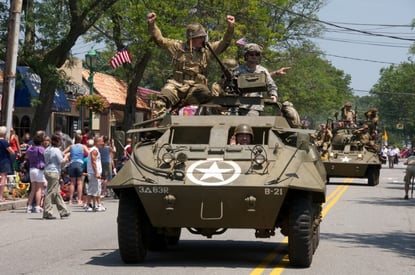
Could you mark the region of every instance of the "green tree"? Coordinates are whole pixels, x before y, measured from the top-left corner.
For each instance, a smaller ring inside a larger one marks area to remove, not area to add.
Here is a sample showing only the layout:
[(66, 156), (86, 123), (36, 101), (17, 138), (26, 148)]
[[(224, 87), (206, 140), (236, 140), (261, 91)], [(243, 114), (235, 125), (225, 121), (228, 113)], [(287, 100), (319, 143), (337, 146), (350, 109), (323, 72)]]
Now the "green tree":
[[(371, 93), (376, 99), (377, 108), (380, 110), (381, 128), (385, 127), (389, 135), (390, 143), (394, 143), (397, 144), (404, 140), (413, 140), (415, 136), (415, 63), (411, 62), (405, 62), (398, 65), (394, 65), (381, 69), (379, 81), (372, 88)], [(401, 130), (399, 126), (404, 126)]]
[(33, 69), (42, 79), (42, 83), (39, 98), (39, 105), (35, 108), (35, 112), (31, 128), (31, 132), (41, 129), (46, 129), (49, 119), (56, 87), (62, 86), (66, 77), (57, 70), (70, 58), (70, 51), (79, 37), (87, 32), (102, 15), (106, 11), (118, 0), (44, 0), (35, 2), (34, 0), (27, 0), (22, 18), (23, 30), (25, 34), (22, 49), (19, 53), (18, 63), (27, 65)]
[(0, 59), (4, 61), (5, 55), (5, 51), (7, 44), (7, 23), (9, 16), (9, 11), (8, 7), (5, 3), (1, 2), (0, 5)]
[(300, 48), (293, 48), (287, 53), (285, 58), (278, 62), (278, 67), (285, 66), (289, 66), (293, 68), (288, 71), (286, 75), (276, 76), (275, 80), (279, 88), (279, 96), (281, 102), (287, 100), (292, 102), (302, 117), (305, 115), (310, 116), (318, 123), (325, 123), (328, 117), (333, 119), (334, 113), (340, 109), (344, 102), (352, 99), (353, 95), (349, 86), (351, 77), (342, 71), (335, 68), (326, 60), (322, 58), (320, 53), (311, 45), (306, 45)]
[[(127, 114), (124, 120), (124, 130), (128, 129), (132, 123), (133, 113), (135, 109), (133, 105), (136, 91), (138, 84), (159, 91), (171, 74), (171, 60), (165, 53), (150, 42), (147, 32), (146, 16), (148, 12), (156, 12), (158, 16), (157, 23), (164, 36), (175, 39), (185, 40), (185, 28), (187, 24), (195, 22), (203, 24), (209, 32), (209, 39), (217, 41), (226, 29), (225, 16), (229, 14), (234, 15), (236, 19), (235, 39), (245, 37), (251, 42), (255, 42), (264, 46), (269, 60), (274, 60), (278, 58), (280, 49), (286, 48), (303, 43), (308, 37), (316, 35), (319, 29), (312, 19), (324, 2), (320, 0), (298, 0), (294, 1), (282, 0), (259, 1), (255, 0), (237, 0), (225, 1), (221, 0), (201, 1), (194, 0), (156, 1), (149, 2), (136, 0), (137, 1), (120, 1), (97, 22), (94, 29), (89, 34), (88, 40), (104, 41), (108, 46), (108, 52), (102, 54), (108, 58), (114, 54), (115, 47), (119, 49), (127, 45), (134, 58), (134, 66), (124, 65), (123, 70), (109, 71), (129, 82), (127, 101)], [(221, 73), (215, 61), (209, 66), (209, 82), (215, 81)], [(221, 58), (232, 57), (239, 57), (238, 47), (233, 44)]]

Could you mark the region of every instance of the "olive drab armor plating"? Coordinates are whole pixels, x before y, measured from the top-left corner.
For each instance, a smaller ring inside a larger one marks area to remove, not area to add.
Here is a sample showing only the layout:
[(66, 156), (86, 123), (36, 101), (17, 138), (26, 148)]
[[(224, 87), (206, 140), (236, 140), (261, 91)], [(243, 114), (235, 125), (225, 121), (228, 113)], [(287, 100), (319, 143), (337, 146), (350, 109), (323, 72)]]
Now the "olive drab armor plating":
[[(314, 131), (292, 128), (284, 117), (279, 115), (253, 116), (220, 115), (220, 110), (237, 107), (240, 103), (251, 104), (263, 99), (239, 96), (232, 94), (212, 98), (192, 116), (169, 115), (161, 118), (158, 127), (140, 128), (152, 124), (154, 120), (139, 124), (128, 132), (143, 141), (136, 145), (130, 159), (108, 185), (119, 196), (118, 225), (119, 250), (123, 261), (127, 263), (136, 263), (144, 261), (148, 250), (163, 250), (170, 245), (180, 245), (181, 229), (187, 229), (191, 233), (211, 238), (230, 229), (252, 229), (256, 238), (272, 238), (276, 233), (276, 229), (280, 228), (282, 234), (288, 237), (288, 252), (291, 266), (309, 267), (319, 242), (319, 227), (322, 217), (322, 205), (325, 201), (326, 187), (326, 173), (315, 145), (311, 143), (310, 134)], [(250, 144), (237, 144), (233, 142), (237, 133), (249, 133), (252, 137)], [(202, 115), (204, 107), (209, 108), (208, 115)], [(280, 105), (269, 102), (277, 109)]]

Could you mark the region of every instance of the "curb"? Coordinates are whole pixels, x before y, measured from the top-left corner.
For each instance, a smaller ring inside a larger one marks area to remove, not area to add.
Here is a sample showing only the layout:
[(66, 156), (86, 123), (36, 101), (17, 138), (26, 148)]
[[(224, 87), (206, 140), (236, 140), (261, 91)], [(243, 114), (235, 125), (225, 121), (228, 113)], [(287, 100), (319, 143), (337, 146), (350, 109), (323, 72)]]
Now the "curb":
[(10, 200), (3, 202), (0, 203), (0, 211), (5, 211), (12, 210), (24, 207), (26, 207), (27, 203), (27, 199), (19, 199), (17, 200)]

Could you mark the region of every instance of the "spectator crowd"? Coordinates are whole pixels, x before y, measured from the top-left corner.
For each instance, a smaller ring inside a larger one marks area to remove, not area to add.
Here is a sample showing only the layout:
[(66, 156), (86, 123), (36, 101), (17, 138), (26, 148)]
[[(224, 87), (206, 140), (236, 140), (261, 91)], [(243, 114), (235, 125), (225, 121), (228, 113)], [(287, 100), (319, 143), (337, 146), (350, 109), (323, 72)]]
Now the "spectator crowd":
[(6, 201), (4, 194), (8, 175), (14, 175), (18, 181), (27, 184), (28, 190), (27, 213), (42, 213), (44, 219), (54, 219), (52, 204), (56, 205), (61, 218), (70, 216), (70, 207), (78, 206), (84, 208), (86, 212), (102, 212), (106, 210), (101, 199), (113, 195), (107, 184), (121, 167), (130, 153), (130, 139), (126, 145), (126, 149), (122, 158), (116, 166), (115, 159), (116, 148), (113, 140), (105, 136), (95, 135), (86, 127), (83, 131), (75, 130), (72, 137), (62, 132), (61, 128), (56, 127), (54, 132), (50, 137), (43, 131), (38, 131), (32, 136), (26, 132), (21, 138), (15, 133), (14, 129), (10, 129), (10, 134), (8, 138), (6, 126), (0, 126), (0, 202)]

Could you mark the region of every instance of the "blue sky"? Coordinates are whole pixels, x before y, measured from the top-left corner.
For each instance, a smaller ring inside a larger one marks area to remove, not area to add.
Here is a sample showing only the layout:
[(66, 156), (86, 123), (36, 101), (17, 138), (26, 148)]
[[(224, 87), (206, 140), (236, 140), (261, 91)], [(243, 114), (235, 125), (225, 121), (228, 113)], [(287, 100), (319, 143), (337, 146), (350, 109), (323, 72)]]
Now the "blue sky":
[[(382, 67), (389, 67), (391, 62), (397, 64), (407, 61), (410, 56), (408, 53), (408, 46), (415, 42), (373, 36), (350, 32), (333, 27), (327, 26), (330, 30), (323, 34), (321, 39), (314, 40), (323, 51), (327, 54), (326, 59), (330, 61), (332, 65), (348, 74), (352, 77), (351, 85), (356, 95), (364, 96), (379, 79), (379, 72)], [(378, 25), (410, 25), (415, 16), (415, 0), (410, 0), (328, 0), (326, 6), (322, 8), (318, 15), (320, 20), (325, 21), (346, 27), (386, 35), (390, 35), (415, 39), (415, 31), (408, 27), (402, 27), (380, 26)]]

